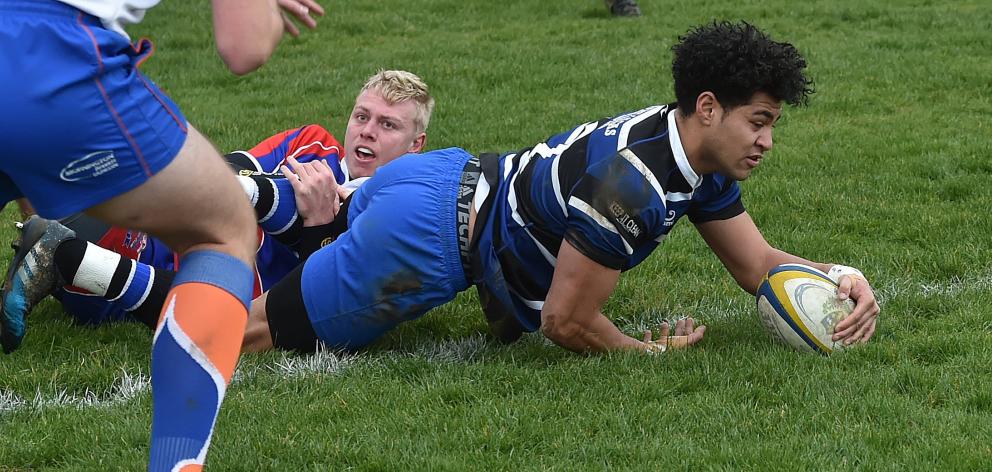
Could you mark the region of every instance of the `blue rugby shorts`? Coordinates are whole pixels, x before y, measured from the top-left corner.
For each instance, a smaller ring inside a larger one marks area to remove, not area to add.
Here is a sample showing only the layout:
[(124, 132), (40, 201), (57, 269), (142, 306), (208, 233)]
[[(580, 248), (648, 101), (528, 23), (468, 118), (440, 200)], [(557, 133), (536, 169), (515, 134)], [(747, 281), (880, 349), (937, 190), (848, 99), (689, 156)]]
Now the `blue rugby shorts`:
[(330, 347), (352, 349), (367, 345), (401, 322), (418, 318), (433, 308), (449, 301), (469, 286), (461, 261), (456, 226), (456, 204), (462, 172), (471, 155), (458, 147), (418, 154), (406, 155), (378, 169), (374, 175), (355, 192), (349, 210), (349, 229), (331, 244), (314, 253), (305, 263), (302, 276), (303, 302), (317, 337)]
[(154, 83), (139, 72), (138, 67), (153, 51), (153, 44), (145, 38), (133, 45), (121, 34), (104, 28), (98, 19), (62, 3), (51, 0), (0, 0), (0, 181), (0, 204), (25, 195), (41, 215), (50, 218), (60, 218), (83, 210), (135, 188), (170, 163), (185, 142), (187, 130), (186, 120), (178, 108)]

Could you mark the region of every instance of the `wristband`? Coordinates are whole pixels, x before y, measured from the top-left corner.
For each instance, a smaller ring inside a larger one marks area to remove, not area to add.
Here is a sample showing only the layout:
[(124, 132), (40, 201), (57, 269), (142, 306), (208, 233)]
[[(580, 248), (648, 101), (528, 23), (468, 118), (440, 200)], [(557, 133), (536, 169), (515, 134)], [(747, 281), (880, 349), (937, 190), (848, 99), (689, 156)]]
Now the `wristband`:
[(827, 274), (830, 279), (839, 286), (841, 277), (845, 275), (857, 276), (865, 280), (867, 280), (863, 273), (859, 270), (855, 268), (837, 264), (831, 267)]
[(315, 252), (333, 241), (346, 230), (346, 225), (342, 225), (341, 220), (337, 219), (329, 223), (322, 225), (301, 228), (299, 242), (292, 246), (299, 254), (301, 260), (305, 260)]

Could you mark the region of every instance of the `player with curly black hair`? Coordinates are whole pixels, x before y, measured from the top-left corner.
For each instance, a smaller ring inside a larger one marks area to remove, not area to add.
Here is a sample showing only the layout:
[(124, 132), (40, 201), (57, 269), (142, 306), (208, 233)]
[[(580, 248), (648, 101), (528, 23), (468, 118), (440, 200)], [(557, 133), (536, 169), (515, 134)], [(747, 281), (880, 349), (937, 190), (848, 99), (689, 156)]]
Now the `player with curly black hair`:
[(839, 297), (855, 299), (856, 309), (836, 327), (835, 341), (867, 342), (873, 334), (879, 309), (869, 283), (859, 271), (850, 267), (816, 263), (774, 248), (765, 240), (743, 207), (737, 182), (748, 178), (772, 146), (773, 126), (782, 114), (782, 102), (804, 104), (812, 90), (804, 59), (791, 44), (776, 42), (748, 23), (713, 23), (693, 29), (675, 47), (674, 76), (679, 103), (653, 106), (607, 119), (585, 123), (529, 148), (509, 154), (473, 156), (458, 147), (399, 159), (381, 169), (352, 196), (347, 231), (253, 303), (245, 347), (254, 351), (274, 346), (309, 351), (320, 341), (332, 347), (362, 347), (402, 321), (416, 318), (475, 284), (492, 331), (505, 342), (517, 339), (523, 331), (540, 331), (558, 345), (577, 352), (632, 350), (653, 352), (696, 344), (706, 331), (691, 318), (679, 321), (671, 338), (665, 325), (657, 337), (648, 332), (640, 340), (623, 333), (601, 311), (623, 272), (645, 260), (685, 215), (744, 290), (754, 294), (764, 273), (781, 263), (805, 263), (830, 274), (839, 285)]
[(756, 92), (763, 91), (775, 98), (791, 105), (805, 106), (812, 91), (813, 81), (805, 75), (806, 61), (792, 44), (772, 41), (768, 35), (749, 23), (714, 22), (693, 29), (680, 38), (680, 42), (671, 48), (674, 54), (672, 70), (678, 107), (685, 112), (691, 112), (695, 107), (696, 98), (703, 92), (709, 91), (715, 94), (723, 107), (733, 108), (748, 102)]

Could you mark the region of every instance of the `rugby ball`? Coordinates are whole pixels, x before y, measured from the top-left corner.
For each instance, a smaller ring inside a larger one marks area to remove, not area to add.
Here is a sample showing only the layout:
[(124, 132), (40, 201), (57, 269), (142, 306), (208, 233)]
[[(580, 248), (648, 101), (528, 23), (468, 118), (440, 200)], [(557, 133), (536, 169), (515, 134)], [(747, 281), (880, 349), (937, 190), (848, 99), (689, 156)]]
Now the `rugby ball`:
[(854, 310), (854, 303), (850, 300), (841, 300), (836, 297), (837, 285), (825, 273), (812, 267), (800, 264), (784, 264), (775, 267), (763, 277), (756, 294), (758, 313), (763, 325), (773, 338), (797, 350), (830, 354), (843, 348), (843, 343), (831, 341), (835, 325)]

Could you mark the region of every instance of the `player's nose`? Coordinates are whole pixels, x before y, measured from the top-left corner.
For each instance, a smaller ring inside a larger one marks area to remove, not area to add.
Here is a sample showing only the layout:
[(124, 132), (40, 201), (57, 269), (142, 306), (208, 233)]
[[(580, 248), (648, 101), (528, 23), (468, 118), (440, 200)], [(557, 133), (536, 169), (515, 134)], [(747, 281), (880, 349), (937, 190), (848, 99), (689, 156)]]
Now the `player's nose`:
[(376, 130), (376, 125), (370, 121), (364, 124), (363, 124), (359, 131), (360, 136), (365, 139), (374, 140), (377, 135)]
[(762, 152), (766, 152), (770, 150), (773, 146), (773, 142), (772, 133), (770, 128), (763, 130), (759, 135), (755, 143), (758, 147), (762, 149)]

